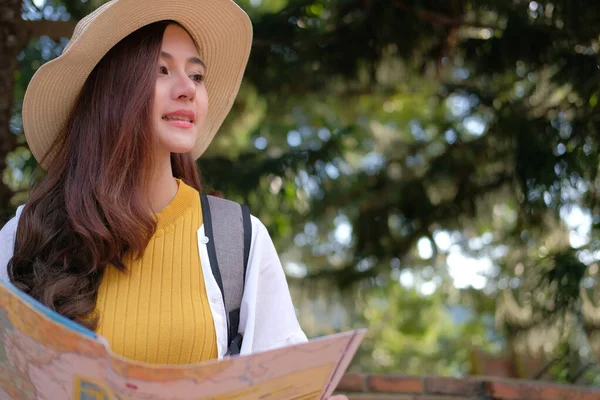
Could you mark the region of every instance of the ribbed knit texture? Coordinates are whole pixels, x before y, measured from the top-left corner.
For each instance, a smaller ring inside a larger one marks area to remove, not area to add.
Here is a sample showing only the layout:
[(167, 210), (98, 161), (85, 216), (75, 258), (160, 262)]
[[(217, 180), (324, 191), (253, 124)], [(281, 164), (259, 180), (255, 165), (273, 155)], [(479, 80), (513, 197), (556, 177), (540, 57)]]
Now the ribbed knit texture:
[(114, 352), (128, 358), (148, 363), (169, 364), (183, 364), (217, 358), (216, 335), (208, 300), (198, 251), (197, 230), (203, 223), (199, 195), (195, 189), (179, 181), (178, 193), (171, 203), (158, 214), (158, 224), (156, 232), (150, 241), (142, 258), (135, 260), (126, 256), (125, 263), (129, 271), (123, 274), (114, 268), (108, 268), (99, 289), (97, 309), (100, 313), (100, 324), (97, 333), (106, 338)]

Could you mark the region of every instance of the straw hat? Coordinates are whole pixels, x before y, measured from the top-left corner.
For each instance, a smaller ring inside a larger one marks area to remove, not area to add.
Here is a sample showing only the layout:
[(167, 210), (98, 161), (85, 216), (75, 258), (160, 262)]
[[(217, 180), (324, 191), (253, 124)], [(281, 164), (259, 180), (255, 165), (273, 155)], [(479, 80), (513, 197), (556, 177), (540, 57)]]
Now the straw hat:
[[(246, 13), (231, 0), (111, 0), (78, 22), (70, 41), (60, 56), (40, 67), (33, 76), (25, 93), (22, 113), (24, 130), (28, 144), (35, 158), (40, 162), (48, 151), (52, 143), (66, 123), (71, 109), (89, 74), (105, 54), (123, 38), (145, 25), (162, 20), (173, 20), (181, 24), (189, 33), (197, 45), (200, 56), (208, 67), (205, 82), (210, 103), (206, 121), (198, 136), (198, 140), (192, 152), (196, 159), (205, 151), (230, 110), (239, 89), (249, 56), (252, 39), (252, 25)], [(50, 165), (52, 154), (41, 165), (45, 170)]]

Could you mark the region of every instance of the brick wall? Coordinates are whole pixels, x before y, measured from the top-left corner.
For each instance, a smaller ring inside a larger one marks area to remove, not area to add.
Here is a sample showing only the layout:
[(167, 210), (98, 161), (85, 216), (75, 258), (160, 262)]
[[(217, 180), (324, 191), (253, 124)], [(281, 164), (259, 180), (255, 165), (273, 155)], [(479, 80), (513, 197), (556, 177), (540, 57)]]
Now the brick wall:
[(394, 375), (372, 375), (349, 373), (344, 376), (338, 387), (338, 393), (347, 395), (350, 400), (457, 400), (461, 399), (480, 400), (600, 400), (600, 388), (585, 387), (554, 384), (545, 382), (496, 378), (467, 378), (425, 377)]

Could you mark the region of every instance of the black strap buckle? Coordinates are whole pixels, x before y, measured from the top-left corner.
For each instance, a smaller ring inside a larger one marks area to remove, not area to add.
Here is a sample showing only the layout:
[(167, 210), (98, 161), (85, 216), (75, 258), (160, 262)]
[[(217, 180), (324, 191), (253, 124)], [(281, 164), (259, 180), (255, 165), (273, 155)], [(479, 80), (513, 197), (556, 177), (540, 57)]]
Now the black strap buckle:
[(225, 352), (225, 356), (231, 356), (238, 355), (240, 352), (243, 340), (243, 337), (241, 333), (237, 333), (237, 334), (232, 340), (226, 353)]

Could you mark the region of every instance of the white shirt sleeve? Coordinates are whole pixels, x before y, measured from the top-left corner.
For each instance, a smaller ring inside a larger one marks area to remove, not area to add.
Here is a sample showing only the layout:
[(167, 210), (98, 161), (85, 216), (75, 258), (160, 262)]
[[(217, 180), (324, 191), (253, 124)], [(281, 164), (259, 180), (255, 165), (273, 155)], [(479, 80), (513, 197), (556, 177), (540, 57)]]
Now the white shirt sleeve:
[(22, 210), (23, 206), (20, 206), (17, 211), (17, 215), (11, 219), (4, 225), (0, 231), (0, 280), (8, 281), (7, 268), (8, 261), (12, 258), (14, 250), (14, 245), (18, 222), (18, 219)]
[(240, 314), (240, 330), (243, 334), (243, 341), (240, 354), (248, 354), (307, 341), (307, 337), (300, 327), (292, 301), (289, 289), (281, 263), (273, 243), (266, 228), (256, 217), (252, 216), (252, 243), (249, 256), (246, 278), (245, 290), (242, 300)]

